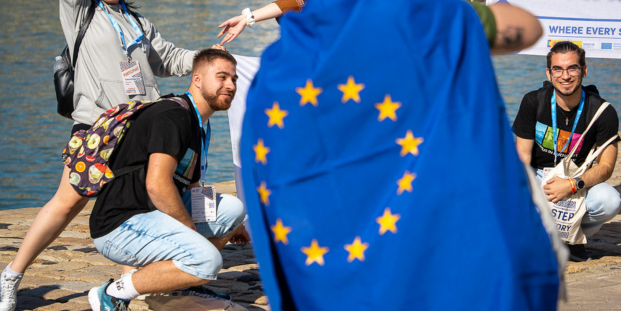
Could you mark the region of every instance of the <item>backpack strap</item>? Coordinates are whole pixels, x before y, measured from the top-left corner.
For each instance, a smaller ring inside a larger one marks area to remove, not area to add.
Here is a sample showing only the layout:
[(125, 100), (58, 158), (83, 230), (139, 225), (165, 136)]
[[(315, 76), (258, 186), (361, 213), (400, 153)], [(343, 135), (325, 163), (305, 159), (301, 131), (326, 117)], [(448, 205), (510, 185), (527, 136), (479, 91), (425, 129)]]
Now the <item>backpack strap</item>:
[(543, 87), (538, 90), (537, 93), (537, 105), (538, 103), (537, 111), (536, 120), (539, 120), (543, 112), (544, 107), (545, 109), (546, 96), (548, 92), (548, 91), (552, 86), (551, 82), (550, 82), (546, 80), (546, 81), (543, 82)]
[(586, 98), (586, 93), (590, 93), (588, 98), (588, 102), (585, 103), (589, 108), (586, 115), (587, 119), (586, 120), (588, 124), (593, 119), (599, 108), (606, 100), (601, 98), (597, 89), (594, 85), (590, 85), (582, 88), (585, 92), (585, 96)]
[(132, 11), (128, 6), (126, 6), (128, 11), (132, 17), (133, 16), (135, 18), (140, 28), (144, 35), (145, 31), (141, 22), (136, 12)]
[(84, 36), (92, 20), (97, 6), (96, 2), (92, 0), (84, 20), (83, 20), (81, 25), (80, 30), (76, 38), (73, 51), (72, 63), (71, 64), (72, 68), (75, 68), (80, 46)]
[(143, 164), (139, 164), (141, 165), (136, 165), (124, 167), (113, 171), (115, 178), (131, 172), (144, 167), (145, 165)]

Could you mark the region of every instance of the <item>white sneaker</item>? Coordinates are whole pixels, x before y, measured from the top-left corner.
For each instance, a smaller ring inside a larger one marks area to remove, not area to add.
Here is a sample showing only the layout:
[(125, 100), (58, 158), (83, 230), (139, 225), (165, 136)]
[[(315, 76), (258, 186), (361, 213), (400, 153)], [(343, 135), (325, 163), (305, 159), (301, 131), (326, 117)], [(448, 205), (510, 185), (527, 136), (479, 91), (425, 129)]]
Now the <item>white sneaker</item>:
[(16, 307), (16, 298), (18, 289), (22, 276), (16, 276), (10, 275), (3, 271), (0, 277), (0, 311), (14, 311)]

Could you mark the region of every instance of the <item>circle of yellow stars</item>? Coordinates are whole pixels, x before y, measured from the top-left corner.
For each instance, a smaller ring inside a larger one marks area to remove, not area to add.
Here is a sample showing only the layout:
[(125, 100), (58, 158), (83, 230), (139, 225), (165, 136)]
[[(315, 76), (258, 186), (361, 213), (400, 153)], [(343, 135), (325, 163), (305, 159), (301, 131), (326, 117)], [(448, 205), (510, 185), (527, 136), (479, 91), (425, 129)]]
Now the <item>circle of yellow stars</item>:
[[(345, 104), (350, 101), (361, 103), (360, 92), (365, 89), (365, 84), (356, 82), (354, 76), (349, 76), (345, 83), (337, 85), (338, 90), (342, 92), (341, 102)], [(312, 239), (308, 247), (301, 247), (301, 252), (306, 255), (305, 265), (309, 266), (315, 263), (322, 267), (325, 263), (324, 256), (330, 251), (328, 247), (322, 247), (316, 239)], [(415, 137), (411, 130), (407, 130), (404, 137), (397, 138), (395, 142), (401, 147), (400, 156), (405, 157), (409, 155), (419, 156), (419, 147), (425, 140), (421, 137)], [(324, 91), (321, 87), (315, 87), (312, 79), (308, 79), (303, 87), (298, 87), (294, 90), (300, 95), (299, 105), (304, 106), (309, 103), (316, 108), (319, 104), (318, 96)], [(386, 94), (382, 102), (373, 105), (379, 111), (378, 122), (382, 122), (388, 119), (394, 122), (398, 119), (397, 110), (403, 105), (393, 100), (390, 94)], [(397, 214), (393, 214), (390, 208), (386, 207), (381, 215), (376, 218), (376, 222), (379, 226), (378, 234), (383, 235), (389, 232), (397, 234), (397, 224), (401, 216)], [(360, 236), (356, 236), (351, 243), (343, 246), (348, 253), (347, 262), (360, 261), (365, 261), (365, 251), (370, 247), (368, 242), (363, 242)], [(285, 125), (284, 118), (290, 113), (286, 110), (282, 110), (278, 102), (274, 102), (271, 109), (264, 109), (268, 119), (267, 126), (271, 128), (275, 125), (280, 129), (284, 129)], [(291, 227), (285, 226), (282, 219), (278, 218), (270, 228), (274, 235), (274, 242), (289, 245), (288, 235), (294, 231)], [(413, 192), (412, 182), (417, 178), (415, 173), (406, 170), (397, 181), (397, 195), (401, 195), (405, 192)], [(255, 162), (260, 162), (265, 166), (268, 162), (267, 156), (271, 150), (265, 144), (262, 138), (259, 138), (256, 145), (252, 145), (255, 153)], [(270, 203), (269, 198), (272, 192), (267, 188), (266, 182), (262, 181), (257, 190), (261, 203), (267, 207)]]

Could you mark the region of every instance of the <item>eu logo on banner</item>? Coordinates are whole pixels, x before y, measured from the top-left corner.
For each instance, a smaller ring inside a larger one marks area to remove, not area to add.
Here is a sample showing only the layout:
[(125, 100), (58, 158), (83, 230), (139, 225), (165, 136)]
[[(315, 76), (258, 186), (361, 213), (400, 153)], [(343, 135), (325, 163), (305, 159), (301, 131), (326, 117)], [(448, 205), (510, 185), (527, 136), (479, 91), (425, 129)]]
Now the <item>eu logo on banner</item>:
[(263, 52), (260, 69), (249, 92), (241, 142), (243, 184), (261, 276), (272, 310), (549, 310), (555, 308), (559, 281), (556, 261), (549, 240), (531, 198), (523, 165), (519, 161), (492, 67), (489, 46), (476, 13), (467, 2), (456, 0), (428, 1), (314, 0), (299, 14), (286, 14), (281, 21), (281, 38)]

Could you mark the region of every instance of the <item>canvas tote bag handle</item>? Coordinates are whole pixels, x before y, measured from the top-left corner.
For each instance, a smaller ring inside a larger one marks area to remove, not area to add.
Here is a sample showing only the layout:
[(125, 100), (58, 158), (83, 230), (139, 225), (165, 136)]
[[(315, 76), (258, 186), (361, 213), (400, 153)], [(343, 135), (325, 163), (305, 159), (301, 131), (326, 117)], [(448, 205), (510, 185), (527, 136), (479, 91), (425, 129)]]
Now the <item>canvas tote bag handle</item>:
[(574, 177), (582, 175), (586, 170), (590, 163), (594, 161), (604, 149), (618, 137), (618, 135), (615, 135), (612, 137), (595, 151), (594, 153), (592, 152), (588, 155), (581, 167), (575, 172)]
[(610, 105), (608, 102), (604, 102), (599, 108), (598, 110), (593, 117), (593, 118), (579, 139), (574, 145), (569, 155), (561, 161), (564, 161), (564, 165), (565, 169), (569, 169), (569, 162), (571, 161), (571, 157), (572, 157), (588, 131), (598, 118), (605, 109)]

